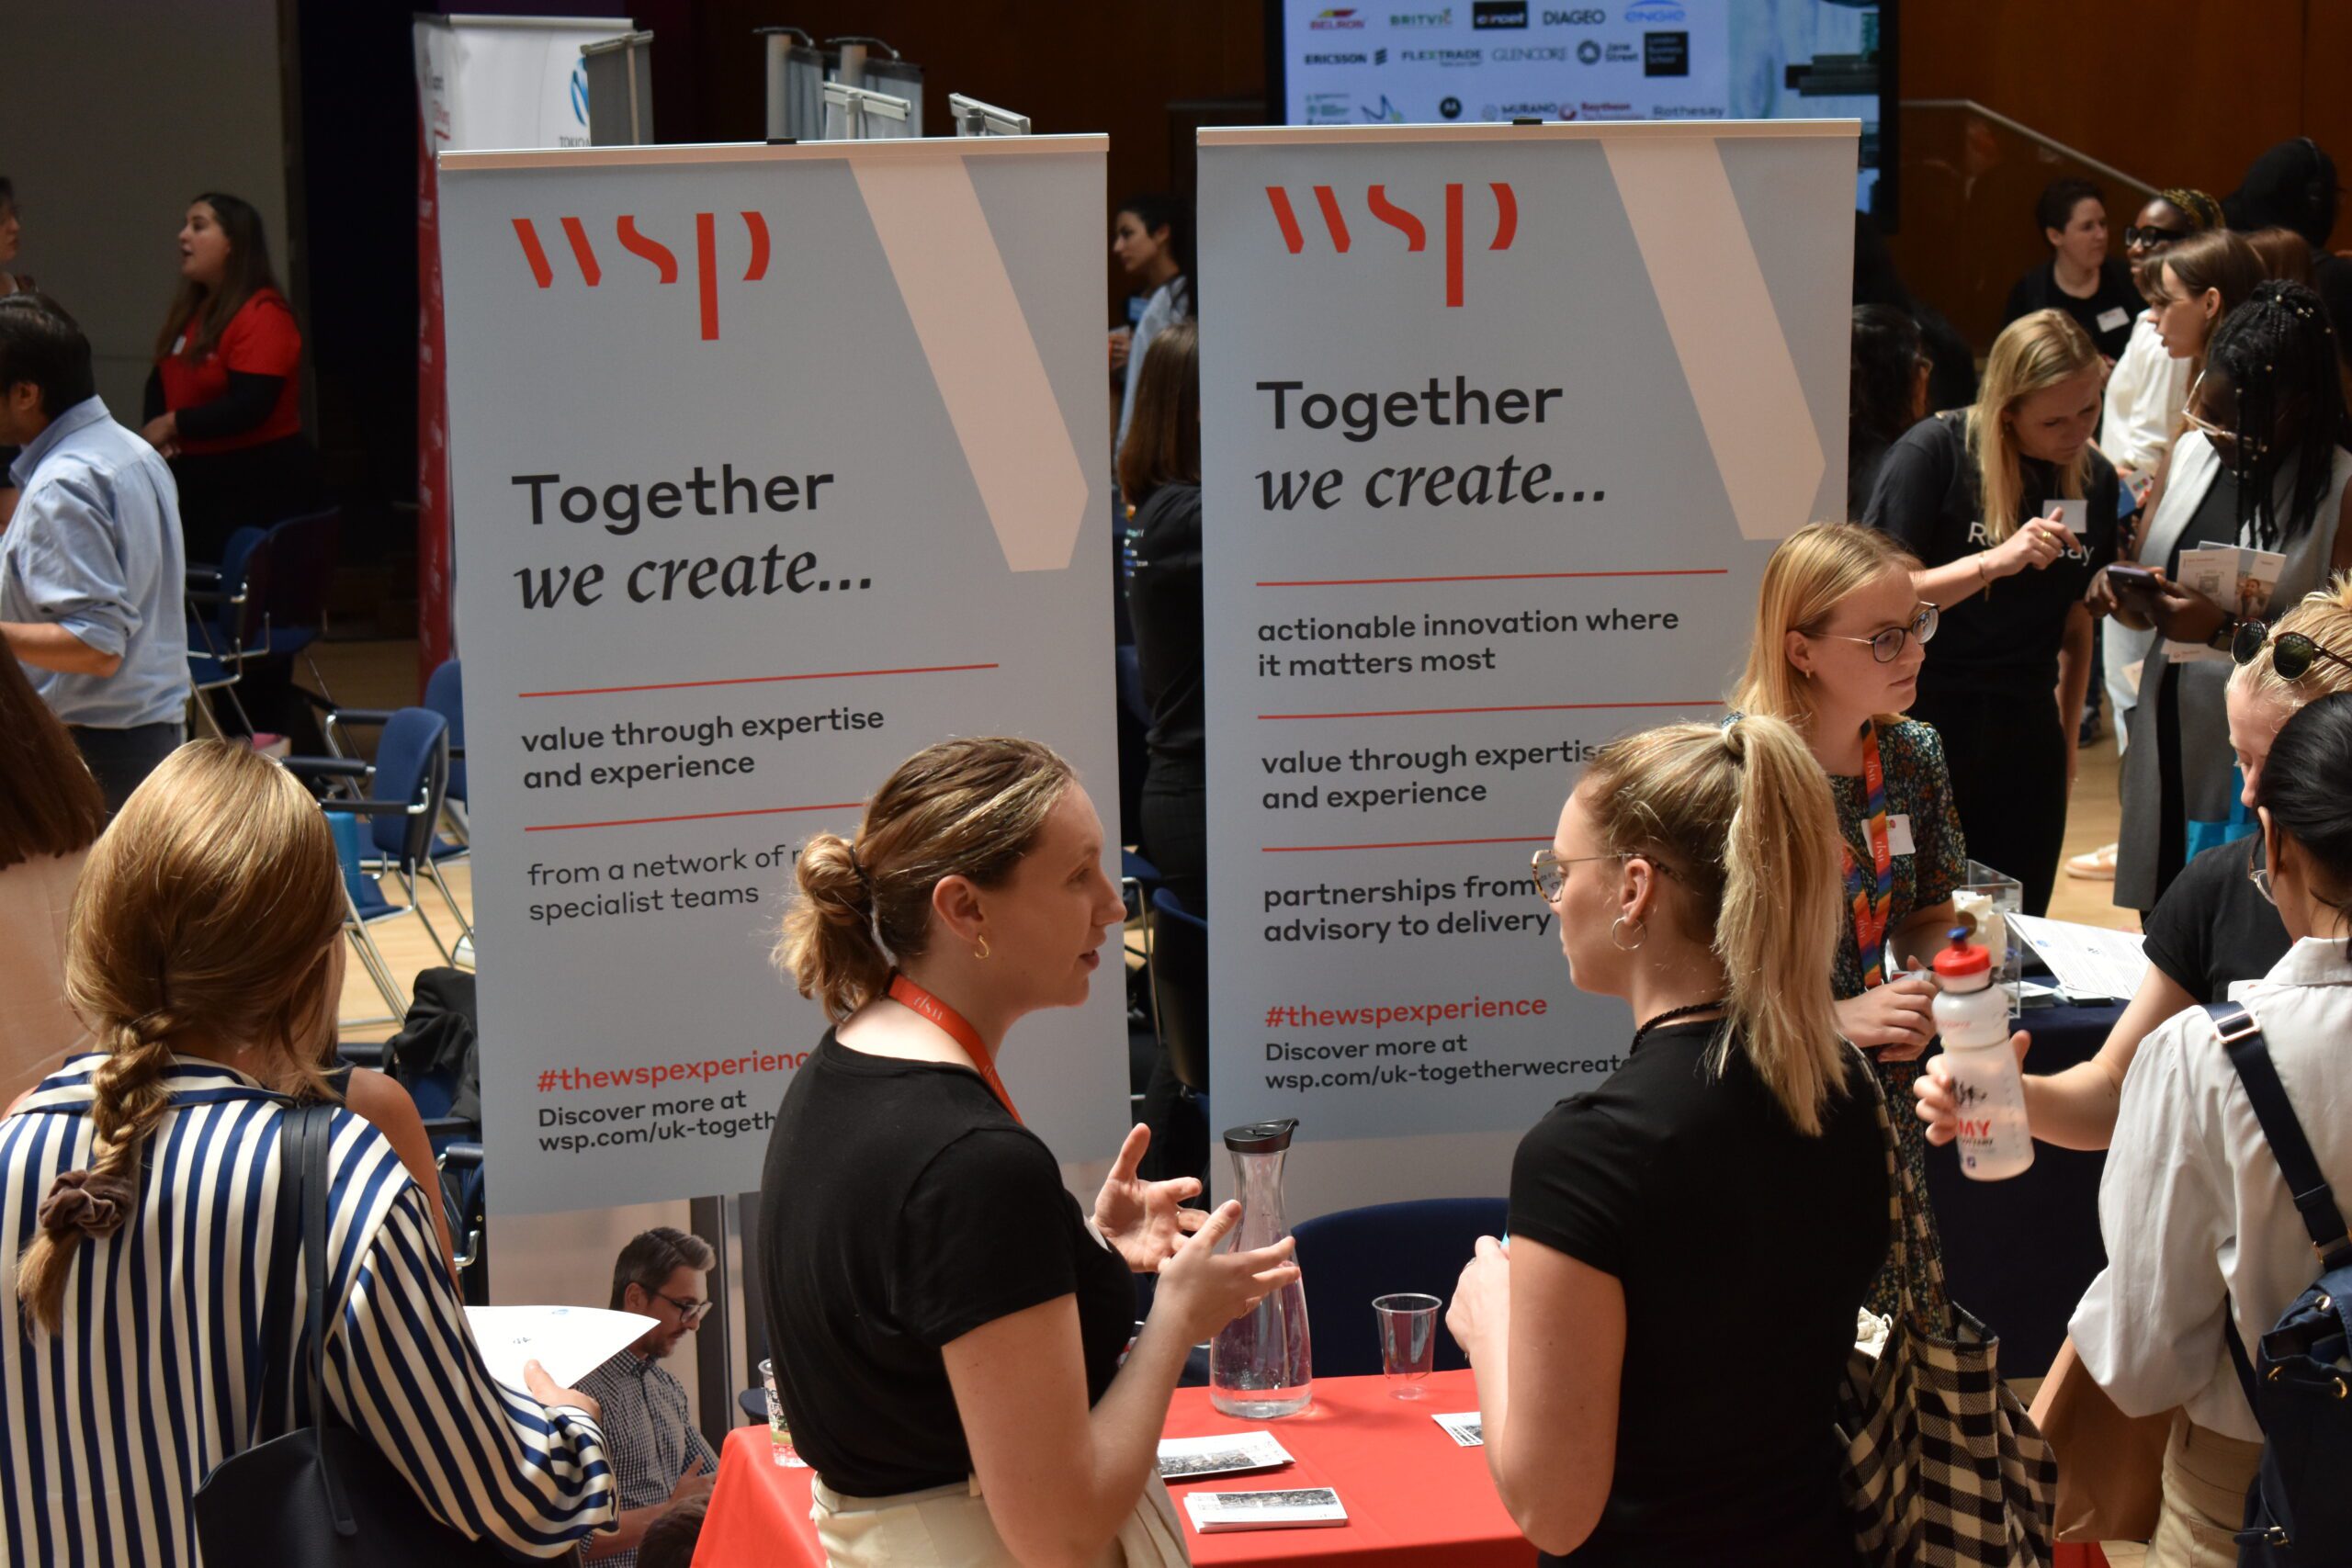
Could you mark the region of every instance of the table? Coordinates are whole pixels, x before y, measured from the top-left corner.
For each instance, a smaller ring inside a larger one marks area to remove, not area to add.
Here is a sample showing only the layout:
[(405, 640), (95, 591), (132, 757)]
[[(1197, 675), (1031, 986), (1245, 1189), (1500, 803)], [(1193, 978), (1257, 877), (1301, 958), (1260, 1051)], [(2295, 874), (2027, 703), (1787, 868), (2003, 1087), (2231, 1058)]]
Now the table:
[[(1205, 1389), (1178, 1389), (1164, 1430), (1173, 1438), (1262, 1427), (1273, 1433), (1297, 1462), (1283, 1471), (1216, 1478), (1172, 1486), (1186, 1543), (1196, 1564), (1270, 1565), (1308, 1559), (1374, 1568), (1531, 1568), (1537, 1557), (1500, 1504), (1487, 1470), (1483, 1450), (1458, 1448), (1430, 1416), (1477, 1408), (1470, 1371), (1434, 1373), (1421, 1401), (1393, 1400), (1380, 1377), (1317, 1379), (1313, 1405), (1299, 1416), (1271, 1422), (1242, 1422), (1214, 1412)], [(765, 1427), (749, 1426), (729, 1435), (695, 1560), (695, 1568), (824, 1568), (808, 1512), (812, 1472), (775, 1466)], [(1351, 1516), (1345, 1527), (1198, 1535), (1192, 1529), (1182, 1498), (1193, 1490), (1248, 1490), (1308, 1485), (1334, 1487)]]

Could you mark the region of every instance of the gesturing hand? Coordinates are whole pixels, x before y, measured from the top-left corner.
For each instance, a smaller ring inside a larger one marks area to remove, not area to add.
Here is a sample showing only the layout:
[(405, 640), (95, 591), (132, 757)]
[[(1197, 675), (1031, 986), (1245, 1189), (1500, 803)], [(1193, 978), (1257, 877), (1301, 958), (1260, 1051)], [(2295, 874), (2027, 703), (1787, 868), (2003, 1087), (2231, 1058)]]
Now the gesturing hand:
[(1093, 1216), (1097, 1228), (1136, 1273), (1155, 1273), (1207, 1219), (1207, 1212), (1182, 1207), (1184, 1201), (1201, 1193), (1202, 1182), (1190, 1177), (1155, 1183), (1140, 1179), (1136, 1171), (1151, 1139), (1148, 1126), (1139, 1123), (1132, 1127), (1095, 1201)]

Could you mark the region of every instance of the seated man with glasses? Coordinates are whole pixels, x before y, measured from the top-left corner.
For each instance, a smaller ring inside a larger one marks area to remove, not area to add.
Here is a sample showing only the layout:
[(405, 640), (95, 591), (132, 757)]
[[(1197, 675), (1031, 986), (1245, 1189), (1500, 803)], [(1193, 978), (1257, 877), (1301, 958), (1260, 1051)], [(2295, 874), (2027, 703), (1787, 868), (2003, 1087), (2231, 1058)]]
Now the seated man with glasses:
[(656, 1319), (658, 1325), (580, 1382), (581, 1392), (592, 1393), (603, 1407), (606, 1447), (618, 1485), (617, 1531), (593, 1539), (586, 1549), (589, 1561), (634, 1568), (639, 1545), (650, 1527), (675, 1503), (707, 1495), (718, 1469), (717, 1455), (691, 1421), (686, 1390), (661, 1363), (702, 1320), (712, 1303), (704, 1294), (716, 1255), (706, 1240), (670, 1227), (657, 1227), (634, 1237), (616, 1260), (610, 1307)]

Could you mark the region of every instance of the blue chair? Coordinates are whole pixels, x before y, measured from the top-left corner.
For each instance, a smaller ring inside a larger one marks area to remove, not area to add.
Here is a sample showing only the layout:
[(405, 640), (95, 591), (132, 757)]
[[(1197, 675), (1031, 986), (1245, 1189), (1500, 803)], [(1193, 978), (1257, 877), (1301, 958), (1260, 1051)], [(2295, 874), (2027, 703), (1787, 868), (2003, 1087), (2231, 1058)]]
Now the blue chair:
[[(423, 706), (442, 716), (447, 726), (450, 765), (444, 812), (458, 840), (460, 852), (469, 842), (469, 799), (465, 755), (465, 728), (460, 660), (449, 659), (438, 666), (427, 680)], [(454, 858), (436, 854), (436, 859)]]
[[(408, 913), (384, 897), (378, 882), (362, 868), (367, 835), (358, 817), (350, 811), (329, 809), (324, 815), (335, 845), (347, 897), (344, 932), (389, 1010), (384, 1016), (355, 1020), (338, 1019), (338, 1028), (354, 1028), (401, 1022), (410, 1004), (369, 930), (373, 924)], [(381, 1067), (382, 1048), (355, 1050), (345, 1045), (342, 1053), (357, 1066)]]
[(1180, 1083), (1197, 1094), (1206, 1095), (1209, 1080), (1208, 941), (1205, 922), (1187, 911), (1175, 895), (1162, 887), (1151, 893), (1148, 957), (1156, 1034)]
[[(1377, 1375), (1383, 1369), (1371, 1301), (1386, 1293), (1420, 1292), (1448, 1302), (1480, 1235), (1501, 1235), (1508, 1219), (1508, 1201), (1498, 1198), (1453, 1198), (1405, 1201), (1342, 1211), (1302, 1222), (1295, 1226), (1296, 1252), (1312, 1318), (1314, 1371), (1320, 1376)], [(1435, 1370), (1460, 1370), (1469, 1363), (1449, 1334), (1437, 1335)]]
[[(331, 781), (347, 792), (330, 798), (330, 807), (365, 818), (371, 854), (363, 854), (359, 868), (374, 876), (397, 875), (405, 892), (406, 912), (414, 914), (446, 963), (455, 963), (451, 949), (421, 905), (420, 879), (432, 883), (458, 924), (463, 940), (471, 942), (472, 929), (435, 864), (435, 830), (443, 809), (448, 766), (446, 721), (436, 713), (414, 707), (363, 716), (366, 722), (381, 723), (374, 764), (345, 757), (295, 757), (284, 764), (300, 776)], [(362, 721), (356, 710), (343, 710), (346, 722)], [(361, 785), (372, 786), (373, 794), (359, 794)]]
[(483, 1145), (477, 1139), (454, 1141), (439, 1147), (436, 1156), (443, 1201), (449, 1219), (463, 1301), (469, 1305), (489, 1305), (486, 1247), (486, 1187), (483, 1171)]
[(186, 568), (185, 608), (189, 673), (199, 718), (217, 739), (224, 733), (209, 700), (211, 693), (223, 692), (247, 734), (254, 728), (234, 690), (245, 660), (257, 655), (267, 632), (263, 598), (266, 578), (264, 530), (251, 526), (236, 529), (226, 541), (219, 564), (192, 563)]
[(278, 521), (266, 530), (270, 573), (262, 599), (267, 625), (258, 653), (288, 659), (301, 653), (323, 693), (327, 689), (309, 650), (324, 634), (328, 602), (339, 554), (340, 511), (339, 507)]

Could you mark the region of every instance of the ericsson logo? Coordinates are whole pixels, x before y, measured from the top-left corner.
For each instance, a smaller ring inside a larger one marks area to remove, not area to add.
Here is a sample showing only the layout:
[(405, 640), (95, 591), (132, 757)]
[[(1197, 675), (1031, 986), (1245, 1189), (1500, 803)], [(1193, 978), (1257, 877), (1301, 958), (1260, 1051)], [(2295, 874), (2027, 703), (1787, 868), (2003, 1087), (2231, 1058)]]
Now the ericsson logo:
[[(1451, 309), (1464, 304), (1464, 183), (1452, 182), (1442, 187), (1445, 305)], [(1371, 218), (1404, 235), (1407, 254), (1425, 253), (1429, 241), (1428, 226), (1418, 213), (1391, 199), (1384, 184), (1367, 186), (1364, 205)], [(1310, 188), (1335, 256), (1350, 254), (1355, 243), (1335, 186), (1318, 184)], [(1515, 242), (1519, 209), (1513, 187), (1507, 182), (1488, 182), (1496, 208), (1495, 230), (1485, 248), (1489, 252), (1510, 251)], [(1287, 189), (1279, 186), (1265, 186), (1272, 212), (1289, 255), (1302, 255), (1308, 243)]]
[[(695, 214), (696, 276), (700, 306), (700, 336), (706, 342), (719, 338), (716, 215), (708, 211)], [(615, 238), (621, 249), (654, 267), (656, 287), (677, 283), (682, 270), (673, 249), (639, 231), (633, 215), (622, 214), (615, 221)], [(584, 285), (600, 288), (605, 275), (580, 218), (564, 215), (558, 221)], [(511, 220), (531, 275), (540, 290), (554, 287), (554, 272), (533, 220), (518, 216)], [(754, 283), (765, 277), (770, 257), (770, 235), (763, 215), (746, 209), (739, 214), (748, 229), (749, 262), (742, 281)]]

